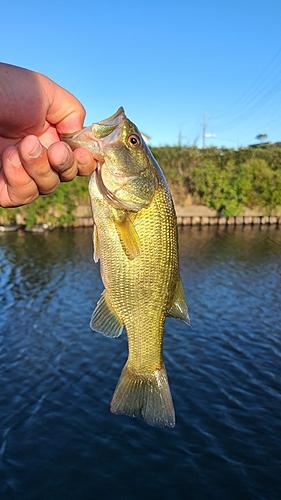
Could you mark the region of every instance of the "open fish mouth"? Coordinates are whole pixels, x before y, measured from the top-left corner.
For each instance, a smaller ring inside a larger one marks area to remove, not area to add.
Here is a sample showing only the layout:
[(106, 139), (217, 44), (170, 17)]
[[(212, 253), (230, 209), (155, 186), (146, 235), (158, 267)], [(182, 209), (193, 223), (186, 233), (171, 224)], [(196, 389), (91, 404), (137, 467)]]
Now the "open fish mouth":
[[(103, 160), (103, 149), (108, 143), (116, 142), (116, 147), (118, 144), (118, 137), (120, 134), (120, 126), (125, 117), (124, 108), (120, 107), (113, 115), (106, 119), (83, 128), (81, 130), (73, 132), (74, 133), (61, 134), (60, 138), (68, 144), (74, 149), (80, 147), (85, 147), (90, 150), (90, 151), (97, 160)], [(120, 147), (122, 144), (120, 140)]]
[[(80, 147), (87, 148), (98, 163), (95, 173), (97, 186), (99, 191), (109, 204), (117, 209), (137, 212), (147, 205), (143, 200), (138, 200), (130, 201), (126, 194), (124, 197), (124, 192), (127, 182), (131, 186), (135, 186), (139, 176), (134, 173), (126, 172), (124, 175), (120, 174), (119, 168), (107, 158), (109, 150), (115, 150), (124, 147), (122, 133), (123, 124), (126, 119), (125, 113), (122, 106), (112, 116), (75, 132), (61, 135), (61, 140), (65, 141), (73, 149)], [(107, 186), (106, 176), (103, 168), (107, 169), (108, 173), (116, 181), (113, 182), (114, 188)]]
[[(119, 125), (121, 125), (125, 117), (124, 107), (120, 107), (113, 115), (108, 118), (96, 123), (92, 124), (91, 128), (93, 136), (97, 139), (104, 139), (114, 132)], [(110, 142), (114, 142), (114, 137), (110, 136)]]

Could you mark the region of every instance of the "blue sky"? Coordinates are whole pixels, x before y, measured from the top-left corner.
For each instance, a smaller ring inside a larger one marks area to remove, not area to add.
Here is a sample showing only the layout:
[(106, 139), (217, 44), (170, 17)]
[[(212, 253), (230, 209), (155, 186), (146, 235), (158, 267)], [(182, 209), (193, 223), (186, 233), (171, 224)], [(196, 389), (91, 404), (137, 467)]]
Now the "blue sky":
[(151, 136), (150, 144), (155, 146), (178, 143), (202, 146), (203, 114), (206, 113), (206, 133), (216, 135), (206, 139), (206, 144), (236, 148), (257, 142), (255, 136), (265, 132), (271, 142), (281, 141), (281, 39), (280, 34), (281, 0), (262, 2), (251, 0), (175, 0), (171, 1), (149, 0), (129, 1), (125, 0), (41, 1), (16, 1), (10, 0), (1, 6), (0, 52), (2, 61), (35, 70), (44, 73), (78, 97), (87, 110), (86, 125), (110, 116), (122, 105), (127, 115), (142, 131)]

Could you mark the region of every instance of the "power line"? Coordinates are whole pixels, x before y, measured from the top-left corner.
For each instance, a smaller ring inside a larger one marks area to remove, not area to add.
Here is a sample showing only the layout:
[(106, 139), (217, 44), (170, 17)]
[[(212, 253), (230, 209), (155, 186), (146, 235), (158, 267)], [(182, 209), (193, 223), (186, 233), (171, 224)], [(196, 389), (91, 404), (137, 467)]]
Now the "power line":
[[(275, 97), (281, 93), (281, 72), (280, 65), (281, 63), (278, 59), (278, 66), (272, 67), (273, 64), (281, 53), (281, 46), (278, 50), (255, 80), (235, 103), (230, 107), (228, 111), (214, 117), (214, 121), (219, 124), (216, 127), (216, 131), (223, 130), (228, 130), (250, 119)], [(233, 119), (229, 120), (223, 119), (229, 116), (232, 109), (235, 113)]]

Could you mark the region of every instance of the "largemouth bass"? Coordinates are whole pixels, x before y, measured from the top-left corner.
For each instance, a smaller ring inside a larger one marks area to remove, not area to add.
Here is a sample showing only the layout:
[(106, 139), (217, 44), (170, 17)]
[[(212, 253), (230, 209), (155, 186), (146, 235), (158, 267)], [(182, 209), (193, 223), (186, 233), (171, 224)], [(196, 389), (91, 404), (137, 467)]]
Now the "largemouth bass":
[(148, 424), (160, 427), (175, 425), (175, 414), (162, 354), (162, 348), (165, 317), (170, 316), (190, 324), (184, 291), (179, 273), (177, 225), (175, 212), (171, 195), (162, 171), (146, 145), (138, 129), (125, 115), (122, 107), (113, 116), (74, 133), (62, 135), (62, 139), (72, 147), (86, 146), (99, 161), (97, 170), (92, 174), (89, 186), (90, 197), (94, 220), (94, 261), (100, 260), (101, 276), (105, 288), (93, 313), (90, 325), (93, 330), (110, 337), (119, 337), (125, 326), (128, 340), (129, 354), (113, 396), (110, 409), (113, 413), (134, 416), (142, 414)]

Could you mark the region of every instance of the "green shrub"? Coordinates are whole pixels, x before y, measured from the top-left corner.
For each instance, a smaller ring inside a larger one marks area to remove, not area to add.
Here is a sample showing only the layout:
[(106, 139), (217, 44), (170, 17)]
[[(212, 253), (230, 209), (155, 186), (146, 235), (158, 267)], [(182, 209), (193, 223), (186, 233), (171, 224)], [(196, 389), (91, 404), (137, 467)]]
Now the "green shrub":
[(251, 207), (255, 206), (266, 207), (270, 210), (281, 204), (281, 170), (273, 170), (264, 159), (253, 158), (245, 162), (241, 167), (241, 185), (244, 205)]
[(16, 221), (16, 214), (18, 213), (19, 209), (17, 208), (1, 208), (0, 206), (0, 224), (3, 225), (10, 225), (15, 223)]
[(220, 212), (224, 216), (239, 215), (242, 211), (244, 206), (252, 207), (257, 206), (271, 210), (281, 204), (281, 148), (273, 145), (267, 147), (257, 148), (241, 148), (237, 150), (213, 147), (204, 149), (181, 147), (170, 148), (172, 147), (152, 148), (153, 153), (160, 164), (170, 185), (177, 183), (185, 188), (193, 197), (195, 202), (203, 204)]
[[(163, 170), (169, 185), (177, 195), (177, 202), (182, 203), (189, 192), (192, 196), (195, 202), (208, 206), (227, 216), (240, 214), (245, 206), (252, 207), (256, 206), (273, 210), (281, 203), (281, 148), (276, 144), (255, 148), (241, 148), (237, 150), (213, 147), (202, 149), (196, 147), (168, 146), (150, 149)], [(88, 178), (78, 177), (69, 183), (62, 183), (53, 194), (46, 196), (41, 196), (34, 202), (29, 205), (12, 209), (0, 209), (0, 223), (9, 224), (15, 222), (16, 213), (20, 213), (24, 218), (28, 227), (41, 223), (48, 223), (54, 225), (60, 225), (71, 224), (75, 219), (75, 207), (88, 201)]]
[(75, 219), (75, 212), (76, 206), (80, 203), (84, 203), (88, 198), (88, 185), (89, 179), (84, 177), (76, 177), (71, 183), (61, 183), (56, 191), (49, 195), (40, 196), (33, 202), (22, 207), (5, 209), (0, 208), (0, 220), (4, 224), (10, 224), (15, 222), (17, 212), (21, 215), (25, 221), (26, 227), (31, 228), (35, 225), (45, 223), (52, 225), (67, 225), (72, 223)]

